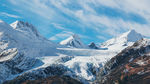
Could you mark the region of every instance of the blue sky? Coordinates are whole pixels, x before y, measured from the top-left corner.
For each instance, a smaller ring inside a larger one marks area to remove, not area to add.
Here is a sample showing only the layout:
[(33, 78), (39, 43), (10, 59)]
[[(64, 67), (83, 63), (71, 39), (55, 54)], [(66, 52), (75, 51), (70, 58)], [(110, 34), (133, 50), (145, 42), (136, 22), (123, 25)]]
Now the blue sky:
[(68, 37), (73, 34), (78, 34), (84, 43), (89, 44), (87, 43), (94, 42), (99, 43), (103, 42), (107, 40), (131, 29), (133, 29), (142, 34), (149, 37), (150, 35), (150, 8), (149, 10), (150, 6), (149, 7), (150, 1), (148, 0), (136, 0), (0, 0), (0, 19), (6, 21), (4, 22), (10, 23), (14, 22), (16, 20), (20, 20), (29, 22), (33, 24), (42, 35), (51, 40), (55, 42), (58, 42)]

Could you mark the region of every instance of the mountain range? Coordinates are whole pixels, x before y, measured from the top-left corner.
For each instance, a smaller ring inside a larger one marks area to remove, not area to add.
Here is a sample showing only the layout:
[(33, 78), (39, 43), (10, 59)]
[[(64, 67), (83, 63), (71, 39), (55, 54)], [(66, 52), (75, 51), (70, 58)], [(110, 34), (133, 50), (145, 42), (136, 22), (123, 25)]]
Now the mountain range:
[[(116, 83), (123, 84), (137, 84), (137, 81), (142, 82), (142, 76), (146, 84), (150, 76), (144, 74), (149, 74), (149, 58), (148, 60), (150, 42), (147, 38), (146, 40), (144, 36), (134, 30), (131, 30), (122, 34), (122, 35), (118, 36), (98, 45), (93, 42), (88, 45), (83, 43), (78, 35), (74, 34), (65, 40), (62, 41), (58, 44), (44, 38), (36, 29), (33, 25), (27, 22), (17, 21), (11, 24), (7, 24), (5, 21), (0, 21), (0, 79), (0, 83), (9, 84), (26, 84), (39, 83), (54, 84), (52, 83), (61, 84), (72, 84), (83, 84), (95, 83), (106, 84)], [(137, 79), (130, 81), (136, 75)], [(136, 74), (141, 74), (139, 75)]]

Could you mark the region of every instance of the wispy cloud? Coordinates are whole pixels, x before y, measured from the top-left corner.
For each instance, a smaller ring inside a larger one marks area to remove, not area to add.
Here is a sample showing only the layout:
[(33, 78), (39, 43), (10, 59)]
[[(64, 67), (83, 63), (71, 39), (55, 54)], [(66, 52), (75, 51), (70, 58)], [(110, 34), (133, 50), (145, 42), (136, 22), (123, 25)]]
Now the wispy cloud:
[(69, 37), (74, 34), (74, 33), (66, 31), (64, 31), (62, 32), (57, 34), (49, 38), (49, 40), (54, 40), (52, 41), (59, 40), (63, 40)]
[[(15, 7), (19, 7), (19, 9), (23, 9), (26, 13), (32, 13), (30, 14), (24, 14), (27, 16), (41, 18), (41, 22), (45, 22), (45, 24), (52, 24), (54, 28), (57, 28), (63, 31), (61, 32), (60, 32), (50, 38), (51, 40), (55, 40), (61, 36), (61, 35), (65, 37), (69, 36), (72, 33), (68, 33), (72, 30), (73, 31), (78, 31), (80, 28), (80, 33), (82, 32), (87, 33), (88, 30), (92, 32), (92, 31), (96, 31), (92, 34), (96, 34), (97, 38), (105, 40), (104, 39), (106, 38), (107, 40), (107, 36), (100, 36), (104, 34), (112, 36), (116, 36), (123, 32), (128, 30), (130, 29), (134, 29), (138, 32), (142, 33), (146, 36), (150, 36), (149, 30), (150, 22), (150, 1), (148, 0), (98, 0), (33, 0), (29, 1), (25, 0), (9, 0), (12, 5), (13, 3)], [(64, 32), (64, 31), (68, 31), (69, 32)], [(41, 17), (36, 17), (39, 16)], [(90, 36), (91, 32), (89, 35)]]
[[(53, 36), (48, 39), (50, 40), (54, 40), (52, 41), (59, 40), (60, 41), (65, 39), (73, 35), (75, 33), (67, 31), (63, 31), (63, 32), (56, 34)], [(89, 39), (89, 37), (81, 34), (78, 34), (80, 38), (85, 38)]]
[(103, 40), (107, 40), (107, 38), (103, 36), (98, 36), (96, 37)]
[(62, 30), (66, 30), (66, 28), (64, 28), (62, 24), (54, 23), (50, 23), (56, 28)]
[(8, 17), (17, 18), (22, 18), (19, 16), (15, 15), (4, 12), (0, 12), (0, 16)]

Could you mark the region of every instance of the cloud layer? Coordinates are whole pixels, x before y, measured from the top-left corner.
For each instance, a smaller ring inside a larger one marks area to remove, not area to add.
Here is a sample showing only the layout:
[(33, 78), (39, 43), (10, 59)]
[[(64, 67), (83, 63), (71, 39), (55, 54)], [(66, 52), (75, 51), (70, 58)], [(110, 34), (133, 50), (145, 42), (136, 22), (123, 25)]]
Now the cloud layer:
[[(92, 41), (93, 40), (97, 42), (103, 41), (114, 36), (116, 36), (123, 32), (127, 31), (131, 29), (135, 29), (137, 32), (141, 33), (146, 36), (150, 36), (149, 30), (150, 22), (150, 1), (148, 0), (96, 0), (29, 0), (31, 1), (25, 0), (6, 0), (14, 7), (11, 9), (25, 10), (22, 12), (23, 11), (18, 12), (20, 13), (25, 17), (31, 17), (35, 19), (37, 22), (37, 19), (40, 23), (46, 25), (44, 26), (39, 26), (39, 30), (46, 36), (52, 40), (56, 40), (56, 38), (62, 38), (58, 36), (62, 36), (67, 37), (71, 34), (67, 32), (73, 32), (81, 35), (85, 37), (85, 36), (89, 36), (89, 38), (84, 38), (82, 38), (87, 40), (88, 42), (90, 37)], [(66, 33), (67, 35), (63, 34), (61, 33)]]
[(0, 16), (6, 17), (17, 18), (22, 18), (19, 16), (15, 15), (4, 12), (0, 12)]

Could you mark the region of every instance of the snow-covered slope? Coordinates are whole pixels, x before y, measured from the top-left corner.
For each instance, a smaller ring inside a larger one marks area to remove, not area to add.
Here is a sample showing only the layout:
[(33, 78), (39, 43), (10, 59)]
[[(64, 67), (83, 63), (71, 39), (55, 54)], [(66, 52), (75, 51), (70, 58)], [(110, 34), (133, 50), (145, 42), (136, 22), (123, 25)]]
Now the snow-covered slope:
[(60, 44), (63, 45), (71, 47), (80, 48), (86, 48), (86, 47), (80, 39), (78, 35), (76, 34), (75, 34), (71, 36), (65, 40), (61, 41)]
[(127, 32), (126, 32), (119, 36), (115, 38), (113, 38), (103, 43), (102, 43), (100, 47), (107, 48), (110, 50), (115, 50), (115, 51), (119, 50), (119, 51), (127, 47), (128, 46), (130, 46), (135, 42), (143, 38), (145, 36), (143, 36), (135, 31), (136, 30), (131, 30)]
[[(35, 56), (39, 56), (52, 55), (56, 55), (55, 52), (51, 53), (50, 51), (54, 51), (56, 50), (56, 46), (59, 46), (54, 43), (41, 36), (34, 26), (33, 25), (28, 23), (28, 22), (17, 21), (11, 24), (11, 25), (14, 30), (19, 33), (22, 34), (23, 38), (17, 39), (20, 41), (21, 45), (20, 47), (19, 45), (20, 48), (25, 47), (31, 49), (33, 49), (29, 51), (34, 53), (34, 55), (35, 55), (37, 51), (37, 55)], [(23, 40), (25, 41), (22, 41)], [(33, 58), (33, 55), (32, 56)]]
[(114, 56), (118, 54), (121, 51), (127, 47), (132, 45), (133, 44), (137, 41), (143, 38), (143, 36), (141, 34), (137, 33), (133, 30), (131, 30), (129, 31), (125, 33), (124, 33), (118, 37), (116, 38), (112, 38), (114, 39), (109, 40), (103, 44), (104, 45), (99, 48), (104, 48), (104, 50), (100, 49), (101, 50), (85, 49), (66, 49), (64, 48), (60, 50), (63, 50), (67, 55), (71, 55), (76, 56), (73, 59), (66, 62), (65, 65), (72, 69), (77, 75), (86, 79), (86, 80), (90, 80), (90, 81), (95, 79), (95, 74), (92, 72), (97, 72), (103, 65), (103, 64)]
[(149, 84), (150, 80), (150, 76), (149, 78), (150, 72), (150, 40), (148, 39), (142, 39), (136, 42), (131, 46), (125, 49), (121, 52), (115, 56), (104, 65), (104, 66), (98, 74), (97, 77), (97, 83), (100, 84), (109, 84), (113, 83), (126, 84)]
[(11, 76), (29, 69), (32, 68), (37, 60), (37, 59), (34, 58), (36, 57), (49, 55), (47, 56), (58, 56), (56, 53), (57, 50), (56, 47), (55, 43), (53, 43), (50, 41), (39, 35), (37, 31), (33, 29), (35, 28), (29, 24), (25, 24), (27, 23), (17, 21), (17, 22), (13, 23), (13, 25), (16, 25), (12, 27), (8, 24), (3, 21), (0, 20), (0, 67), (3, 67), (3, 69), (1, 69), (0, 76), (0, 83), (5, 80)]
[(31, 38), (35, 37), (33, 38), (38, 37), (40, 36), (40, 35), (36, 29), (33, 25), (28, 23), (29, 22), (17, 21), (13, 22), (15, 23), (10, 24), (13, 28), (23, 33), (28, 36), (30, 36)]

